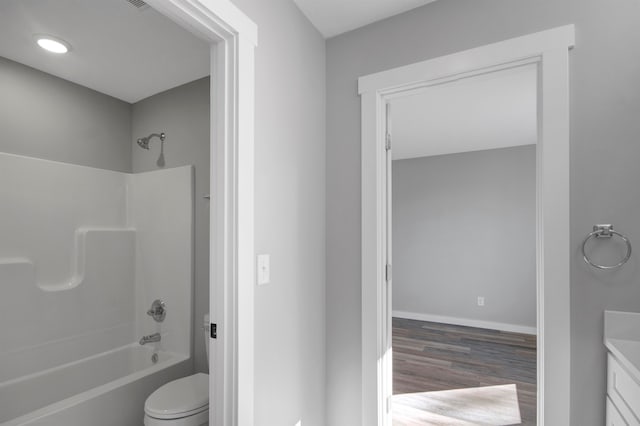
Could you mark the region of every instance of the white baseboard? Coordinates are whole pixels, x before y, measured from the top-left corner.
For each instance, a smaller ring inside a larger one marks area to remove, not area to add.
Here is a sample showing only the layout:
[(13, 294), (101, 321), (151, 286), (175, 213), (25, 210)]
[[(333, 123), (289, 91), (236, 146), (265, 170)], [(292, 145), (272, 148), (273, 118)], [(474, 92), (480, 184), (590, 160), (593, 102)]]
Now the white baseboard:
[(402, 311), (393, 311), (391, 316), (399, 318), (448, 324), (465, 326), (503, 331), (521, 333), (526, 334), (537, 335), (537, 331), (536, 327), (533, 327), (496, 322), (444, 316), (410, 312)]

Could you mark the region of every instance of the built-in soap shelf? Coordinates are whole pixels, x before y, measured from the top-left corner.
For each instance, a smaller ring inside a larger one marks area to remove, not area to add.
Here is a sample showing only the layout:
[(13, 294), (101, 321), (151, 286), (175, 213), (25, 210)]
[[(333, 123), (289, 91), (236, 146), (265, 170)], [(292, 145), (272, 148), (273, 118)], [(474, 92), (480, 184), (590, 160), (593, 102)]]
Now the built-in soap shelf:
[(37, 262), (31, 259), (22, 257), (8, 258), (0, 258), (0, 282), (8, 282), (18, 280), (27, 280), (45, 292), (51, 292), (71, 290), (81, 285), (85, 279), (89, 263), (94, 266), (100, 262), (110, 263), (114, 256), (126, 252), (133, 252), (133, 247), (135, 243), (135, 228), (112, 228), (82, 227), (75, 230), (74, 243), (71, 255), (71, 272), (69, 280), (61, 282), (48, 282), (44, 279), (36, 280), (36, 274)]

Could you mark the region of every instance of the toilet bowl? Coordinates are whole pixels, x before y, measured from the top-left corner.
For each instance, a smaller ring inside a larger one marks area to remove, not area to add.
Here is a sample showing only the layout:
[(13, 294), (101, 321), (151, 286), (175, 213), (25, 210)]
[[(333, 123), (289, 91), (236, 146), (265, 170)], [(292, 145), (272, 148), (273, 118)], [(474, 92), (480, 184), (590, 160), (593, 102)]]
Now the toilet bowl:
[[(146, 399), (144, 409), (145, 413), (144, 420), (144, 426), (208, 426), (209, 412), (209, 374), (197, 373), (196, 374), (178, 379), (165, 384), (156, 390)], [(208, 359), (209, 330), (209, 315), (207, 314), (204, 319), (205, 329), (205, 346)]]
[(209, 375), (201, 373), (193, 375), (172, 381), (160, 387), (148, 397), (145, 403), (145, 413), (144, 426), (197, 426), (208, 425), (209, 412), (208, 389)]

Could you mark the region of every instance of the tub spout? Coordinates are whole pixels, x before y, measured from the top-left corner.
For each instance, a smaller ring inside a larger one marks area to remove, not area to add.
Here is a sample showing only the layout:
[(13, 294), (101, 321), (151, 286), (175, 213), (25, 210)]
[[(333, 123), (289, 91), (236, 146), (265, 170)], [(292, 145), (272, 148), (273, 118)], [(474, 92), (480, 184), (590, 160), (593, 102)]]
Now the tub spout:
[(160, 333), (155, 333), (147, 336), (143, 336), (139, 341), (140, 345), (144, 345), (148, 343), (157, 342), (161, 341), (161, 337)]

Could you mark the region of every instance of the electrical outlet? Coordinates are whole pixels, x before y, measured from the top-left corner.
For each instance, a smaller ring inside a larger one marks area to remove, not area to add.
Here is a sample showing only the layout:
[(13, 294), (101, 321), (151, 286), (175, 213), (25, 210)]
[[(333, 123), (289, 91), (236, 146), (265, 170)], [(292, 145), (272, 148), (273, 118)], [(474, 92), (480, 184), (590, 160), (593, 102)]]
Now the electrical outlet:
[(481, 307), (485, 305), (485, 298), (482, 296), (478, 296), (477, 299), (477, 305)]

